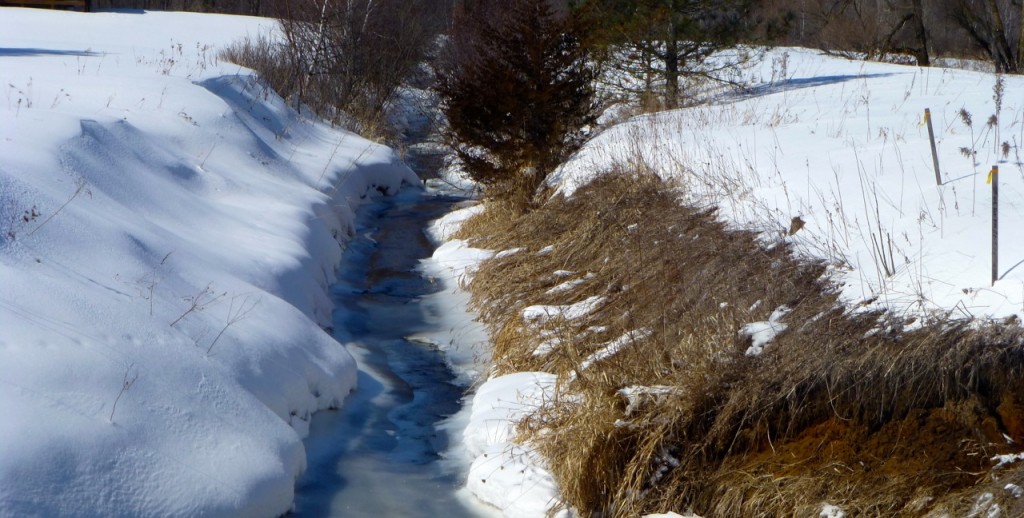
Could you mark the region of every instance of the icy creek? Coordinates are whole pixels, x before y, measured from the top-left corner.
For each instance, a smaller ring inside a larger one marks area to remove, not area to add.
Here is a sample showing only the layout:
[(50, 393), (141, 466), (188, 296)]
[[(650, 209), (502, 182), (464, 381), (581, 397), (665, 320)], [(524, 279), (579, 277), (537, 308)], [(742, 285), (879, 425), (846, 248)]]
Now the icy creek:
[(337, 411), (322, 411), (313, 416), (309, 436), (305, 441), (309, 466), (296, 488), (295, 516), (478, 516), (487, 511), (458, 493), (464, 477), (455, 463), (445, 463), (441, 454), (457, 440), (437, 425), (460, 409), (463, 392), (437, 347), (411, 336), (434, 331), (421, 298), (442, 289), (419, 271), (418, 264), (434, 250), (424, 231), (428, 222), (443, 215), (460, 198), (406, 189), (402, 194), (370, 204), (360, 212), (358, 236), (347, 246), (339, 281), (333, 287), (335, 337), (349, 349), (359, 364), (358, 387)]

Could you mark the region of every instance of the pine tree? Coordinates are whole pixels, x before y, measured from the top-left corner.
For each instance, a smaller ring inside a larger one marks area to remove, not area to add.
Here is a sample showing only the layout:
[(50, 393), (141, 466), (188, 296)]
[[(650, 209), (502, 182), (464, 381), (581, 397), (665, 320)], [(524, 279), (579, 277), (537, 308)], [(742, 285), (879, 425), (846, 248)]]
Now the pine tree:
[(530, 208), (545, 179), (561, 161), (581, 146), (596, 118), (596, 103), (592, 84), (595, 74), (572, 19), (554, 12), (547, 0), (479, 0), (474, 2), (464, 2), (456, 13), (448, 58), (439, 70), (438, 87), (448, 124), (448, 139), (457, 157), (473, 179), (483, 184), (489, 195), (506, 198), (522, 209)]

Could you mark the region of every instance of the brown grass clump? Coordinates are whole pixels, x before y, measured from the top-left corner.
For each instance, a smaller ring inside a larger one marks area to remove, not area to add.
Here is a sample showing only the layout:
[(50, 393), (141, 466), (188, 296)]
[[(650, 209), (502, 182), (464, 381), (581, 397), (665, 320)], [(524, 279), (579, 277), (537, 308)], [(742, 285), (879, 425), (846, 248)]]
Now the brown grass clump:
[[(650, 174), (621, 172), (602, 176), (569, 199), (556, 198), (524, 216), (497, 205), (462, 229), (477, 246), (507, 251), (482, 265), (472, 282), (473, 302), (491, 329), (498, 372), (542, 370), (559, 374), (561, 396), (521, 423), (522, 439), (531, 441), (548, 459), (566, 502), (584, 515), (636, 516), (644, 513), (691, 510), (705, 516), (817, 516), (825, 502), (839, 506), (851, 516), (920, 516), (932, 512), (962, 513), (998, 504), (1005, 511), (1022, 508), (1005, 483), (1024, 480), (1024, 471), (1012, 464), (993, 470), (993, 455), (1020, 452), (1024, 443), (1024, 334), (1019, 326), (936, 321), (907, 332), (900, 321), (878, 313), (856, 313), (841, 306), (820, 265), (796, 259), (784, 243), (763, 247), (752, 233), (726, 230), (713, 213), (681, 206), (672, 188)], [(785, 329), (757, 356), (745, 355), (751, 339), (739, 331), (748, 323), (766, 321), (783, 306)], [(592, 311), (579, 317), (524, 318), (524, 310), (534, 305), (567, 306), (589, 300)]]

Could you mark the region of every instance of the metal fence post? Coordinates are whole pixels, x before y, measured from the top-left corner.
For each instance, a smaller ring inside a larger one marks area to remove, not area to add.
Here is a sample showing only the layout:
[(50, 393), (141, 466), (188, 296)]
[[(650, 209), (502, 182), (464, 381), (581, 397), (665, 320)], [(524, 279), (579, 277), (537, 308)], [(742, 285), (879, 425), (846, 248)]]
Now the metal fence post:
[(930, 109), (926, 107), (924, 116), (927, 126), (933, 162), (933, 164), (937, 186), (942, 186), (942, 181), (941, 177), (933, 128), (931, 117)]
[(993, 287), (998, 279), (998, 166), (993, 166), (989, 174), (989, 179), (992, 186), (992, 268), (991, 277)]

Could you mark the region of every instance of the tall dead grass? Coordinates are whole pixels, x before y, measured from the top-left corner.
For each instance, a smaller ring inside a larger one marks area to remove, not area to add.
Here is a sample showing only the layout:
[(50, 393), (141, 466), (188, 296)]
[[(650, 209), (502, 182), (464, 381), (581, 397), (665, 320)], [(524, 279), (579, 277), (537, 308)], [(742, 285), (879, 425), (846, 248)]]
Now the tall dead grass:
[[(525, 216), (497, 204), (462, 228), (462, 236), (483, 247), (506, 252), (483, 264), (472, 282), (473, 303), (493, 332), (495, 363), (500, 372), (542, 370), (559, 374), (559, 397), (520, 424), (521, 436), (546, 455), (566, 502), (584, 515), (633, 516), (654, 512), (691, 510), (705, 516), (817, 516), (826, 501), (853, 515), (919, 516), (932, 512), (968, 513), (989, 492), (988, 504), (1016, 510), (1022, 507), (999, 483), (1024, 479), (1024, 472), (1013, 465), (994, 470), (992, 456), (1020, 451), (1024, 440), (1024, 336), (1019, 325), (936, 320), (906, 332), (903, 322), (882, 313), (861, 313), (841, 305), (822, 265), (796, 259), (784, 243), (765, 249), (751, 233), (727, 230), (710, 211), (684, 207), (673, 187), (642, 170), (622, 170), (599, 178), (569, 199), (555, 198)], [(782, 307), (789, 310), (780, 321), (787, 326), (759, 355), (746, 355), (751, 338), (739, 332), (745, 324), (766, 321)], [(554, 310), (546, 321), (523, 318), (529, 306), (564, 307), (588, 300), (600, 300), (587, 315), (571, 319)]]
[(254, 36), (248, 36), (232, 43), (222, 50), (219, 57), (227, 61), (255, 70), (264, 83), (284, 98), (289, 98), (296, 92), (298, 79), (302, 71), (300, 63), (288, 52), (283, 42), (277, 40), (269, 33), (260, 33)]

